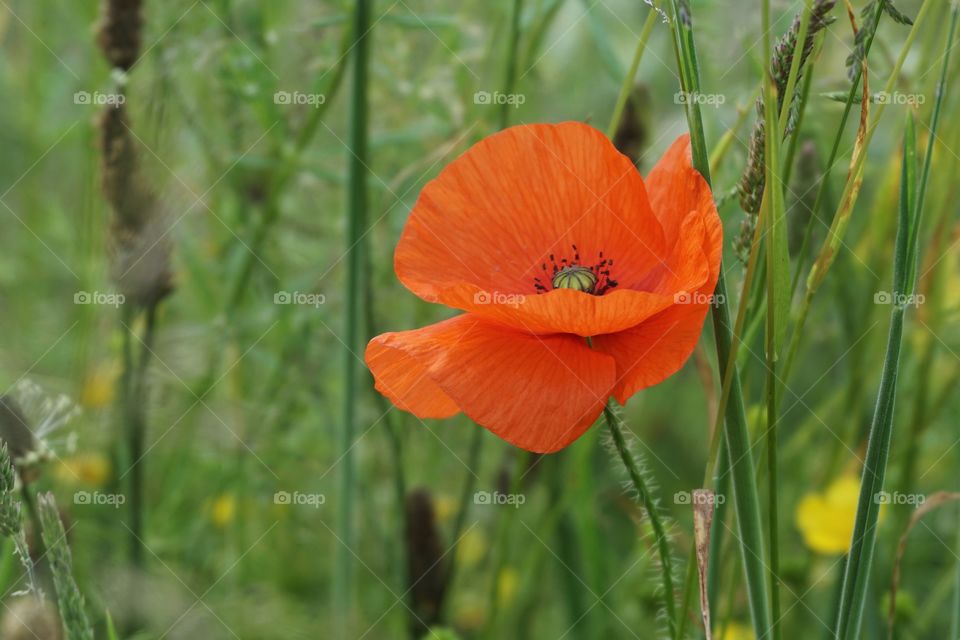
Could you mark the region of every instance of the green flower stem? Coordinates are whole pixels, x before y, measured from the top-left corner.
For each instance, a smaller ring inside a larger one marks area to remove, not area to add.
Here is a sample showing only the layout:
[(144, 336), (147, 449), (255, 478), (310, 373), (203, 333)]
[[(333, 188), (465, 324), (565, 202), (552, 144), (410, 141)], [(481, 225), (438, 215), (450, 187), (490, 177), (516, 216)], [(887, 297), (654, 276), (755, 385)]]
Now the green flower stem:
[(661, 567), (661, 574), (664, 605), (669, 627), (670, 638), (678, 639), (677, 622), (675, 616), (675, 609), (672, 570), (672, 559), (669, 540), (665, 532), (656, 503), (647, 486), (637, 462), (627, 444), (620, 420), (608, 403), (604, 408), (603, 414), (607, 424), (615, 447), (625, 467), (632, 485), (637, 493), (637, 500), (643, 507), (652, 526), (658, 550)]

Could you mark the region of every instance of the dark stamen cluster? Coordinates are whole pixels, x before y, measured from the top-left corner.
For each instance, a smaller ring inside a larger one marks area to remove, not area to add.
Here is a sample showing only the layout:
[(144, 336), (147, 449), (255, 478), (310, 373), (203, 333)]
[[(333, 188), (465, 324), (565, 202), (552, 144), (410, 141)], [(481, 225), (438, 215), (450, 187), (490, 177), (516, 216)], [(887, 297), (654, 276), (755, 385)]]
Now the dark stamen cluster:
[(618, 282), (612, 278), (610, 269), (614, 264), (613, 259), (605, 258), (603, 251), (599, 252), (597, 262), (591, 265), (582, 264), (579, 250), (576, 245), (571, 245), (573, 252), (572, 260), (561, 256), (558, 262), (556, 254), (549, 254), (549, 259), (541, 265), (546, 278), (534, 277), (534, 286), (538, 294), (549, 292), (554, 288), (553, 284), (559, 272), (575, 267), (583, 267), (587, 269), (595, 276), (596, 282), (592, 289), (588, 293), (599, 296), (618, 286)]

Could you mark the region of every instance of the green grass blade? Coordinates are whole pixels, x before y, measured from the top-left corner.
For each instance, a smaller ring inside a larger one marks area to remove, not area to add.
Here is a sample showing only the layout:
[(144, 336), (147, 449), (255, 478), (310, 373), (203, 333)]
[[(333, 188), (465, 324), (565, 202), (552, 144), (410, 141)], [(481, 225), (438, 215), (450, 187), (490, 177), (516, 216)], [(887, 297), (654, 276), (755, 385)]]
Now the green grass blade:
[(361, 295), (360, 287), (364, 245), (362, 241), (366, 226), (367, 201), (366, 184), (368, 171), (367, 142), (367, 77), (369, 54), (371, 0), (356, 0), (353, 30), (354, 37), (351, 100), (351, 116), (349, 138), (347, 213), (347, 273), (344, 336), (344, 375), (343, 420), (340, 437), (340, 447), (344, 454), (340, 462), (340, 489), (337, 526), (339, 542), (334, 569), (334, 610), (340, 613), (344, 631), (348, 628), (353, 601), (353, 515), (356, 492), (353, 448), (356, 414), (358, 353), (361, 348), (359, 330), (361, 323), (360, 303)]
[(894, 260), (893, 292), (894, 298), (886, 353), (875, 411), (871, 426), (859, 497), (854, 531), (845, 571), (835, 636), (840, 640), (853, 640), (860, 637), (860, 629), (876, 539), (876, 530), (880, 506), (876, 497), (882, 489), (890, 449), (905, 309), (907, 305), (901, 301), (906, 294), (906, 280), (909, 269), (908, 264), (916, 261), (916, 252), (909, 244), (912, 228), (916, 219), (916, 137), (912, 112), (908, 112), (904, 145), (900, 195), (900, 210)]
[[(715, 290), (716, 302), (712, 309), (712, 314), (720, 374), (725, 383), (722, 392), (730, 394), (725, 409), (726, 427), (724, 431), (731, 460), (731, 471), (735, 506), (740, 532), (739, 538), (753, 625), (757, 637), (765, 637), (768, 633), (770, 616), (764, 564), (763, 537), (759, 502), (739, 374), (735, 362), (731, 363), (730, 356), (732, 349), (732, 325), (728, 306), (724, 271), (722, 266)], [(700, 90), (699, 73), (689, 7), (681, 7), (681, 0), (672, 0), (674, 28), (674, 46), (681, 77), (681, 90), (692, 94)], [(689, 100), (686, 109), (692, 144), (693, 165), (710, 183), (709, 159), (698, 100)]]
[(611, 120), (606, 131), (607, 138), (613, 139), (619, 125), (626, 104), (632, 90), (635, 76), (645, 50), (658, 15), (655, 9), (651, 8), (642, 30), (629, 68), (623, 79)]
[[(952, 600), (952, 604), (951, 627), (950, 638), (960, 638), (960, 559), (957, 559), (954, 569), (954, 580)], [(960, 558), (960, 525), (957, 528), (957, 536), (955, 544), (955, 554)], [(960, 509), (958, 509), (958, 520), (960, 520)]]
[[(780, 143), (786, 126), (785, 119), (789, 110), (801, 56), (794, 54), (788, 85), (789, 89), (783, 99), (783, 110), (777, 114), (778, 99), (776, 83), (769, 66), (764, 75), (764, 101), (766, 128), (771, 134), (765, 136), (765, 184), (760, 215), (767, 239), (766, 255), (766, 279), (767, 289), (765, 354), (767, 399), (767, 427), (766, 431), (768, 474), (768, 562), (771, 616), (771, 637), (776, 640), (780, 639), (779, 561), (779, 552), (777, 430), (777, 401), (778, 385), (776, 371), (777, 361), (783, 342), (790, 302), (789, 291), (789, 259), (780, 164)], [(764, 60), (772, 60), (772, 48), (770, 32), (770, 0), (762, 0), (762, 26), (764, 34)], [(798, 34), (797, 48), (803, 48), (810, 15), (809, 1)]]
[[(940, 77), (937, 85), (935, 101), (929, 133), (929, 137), (917, 194), (917, 216), (912, 229), (909, 244), (915, 252), (919, 241), (919, 230), (922, 217), (926, 192), (932, 164), (933, 153), (938, 137), (938, 133), (943, 103), (946, 92), (946, 81), (950, 59), (953, 51), (955, 37), (960, 11), (960, 2), (955, 2), (952, 6), (950, 24), (947, 37), (946, 48), (942, 61)], [(906, 276), (907, 292), (912, 293), (916, 284), (916, 264), (910, 264)]]

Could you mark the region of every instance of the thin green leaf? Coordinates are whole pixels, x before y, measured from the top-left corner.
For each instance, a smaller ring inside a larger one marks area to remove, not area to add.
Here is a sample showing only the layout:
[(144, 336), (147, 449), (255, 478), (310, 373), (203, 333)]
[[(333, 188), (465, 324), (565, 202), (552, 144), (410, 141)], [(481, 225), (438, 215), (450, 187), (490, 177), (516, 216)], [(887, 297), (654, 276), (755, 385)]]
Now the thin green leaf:
[[(712, 314), (720, 374), (722, 379), (721, 400), (726, 419), (725, 435), (730, 455), (735, 504), (740, 532), (739, 539), (744, 566), (752, 620), (756, 637), (764, 637), (768, 634), (770, 615), (764, 563), (763, 536), (758, 495), (740, 380), (735, 360), (730, 357), (733, 352), (733, 335), (723, 268), (721, 267), (715, 291), (715, 303), (712, 308)], [(700, 92), (699, 68), (692, 29), (691, 7), (679, 0), (672, 0), (674, 47), (680, 73), (681, 90), (691, 94)], [(694, 167), (710, 182), (709, 158), (706, 145), (700, 107), (697, 101), (688, 101), (686, 112), (690, 134)]]
[(334, 567), (334, 610), (341, 613), (341, 633), (346, 635), (353, 607), (353, 563), (352, 550), (354, 543), (353, 507), (356, 501), (354, 438), (357, 404), (358, 353), (361, 349), (361, 271), (364, 261), (367, 208), (368, 144), (368, 114), (367, 83), (371, 34), (371, 0), (356, 0), (353, 28), (353, 57), (350, 130), (348, 141), (347, 239), (347, 272), (343, 361), (344, 367), (343, 418), (339, 446), (343, 452), (340, 464), (340, 496), (337, 524), (338, 547)]
[(916, 216), (916, 139), (913, 113), (908, 112), (902, 164), (898, 229), (895, 248), (893, 286), (894, 298), (886, 353), (878, 396), (871, 426), (859, 497), (854, 530), (845, 570), (835, 637), (839, 640), (853, 640), (860, 637), (860, 628), (867, 592), (876, 539), (880, 504), (877, 497), (882, 490), (890, 449), (904, 319), (906, 305), (902, 303), (909, 263), (917, 259), (909, 244), (910, 231)]

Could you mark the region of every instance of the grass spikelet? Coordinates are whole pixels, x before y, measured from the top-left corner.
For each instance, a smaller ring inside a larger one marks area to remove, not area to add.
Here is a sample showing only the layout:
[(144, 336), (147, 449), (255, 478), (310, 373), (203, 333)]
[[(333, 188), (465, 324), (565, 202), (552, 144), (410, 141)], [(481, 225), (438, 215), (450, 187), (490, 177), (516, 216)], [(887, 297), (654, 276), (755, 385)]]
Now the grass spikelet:
[(43, 540), (48, 551), (47, 555), (56, 593), (59, 610), (66, 640), (94, 640), (94, 635), (86, 611), (84, 599), (72, 574), (72, 559), (59, 511), (51, 494), (38, 496), (39, 509)]
[(893, 0), (871, 0), (861, 9), (862, 25), (855, 38), (853, 51), (846, 59), (848, 77), (854, 81), (866, 55), (869, 40), (876, 31), (881, 16), (885, 13), (898, 24), (912, 26), (914, 21), (894, 7)]
[[(763, 97), (757, 99), (758, 119), (752, 132), (748, 148), (748, 157), (746, 167), (737, 187), (741, 206), (746, 213), (755, 214), (759, 212), (765, 184), (764, 169), (764, 152), (766, 132)], [(796, 15), (790, 28), (775, 44), (770, 63), (770, 71), (776, 88), (778, 113), (786, 99), (789, 77), (802, 27), (804, 11)], [(834, 18), (829, 15), (837, 0), (817, 0), (813, 4), (800, 54), (800, 59), (796, 81), (798, 86), (808, 59), (813, 50), (816, 37), (833, 22)], [(789, 97), (790, 103), (785, 131), (788, 136), (796, 125), (798, 103), (796, 90), (793, 95)], [(741, 245), (748, 246), (753, 229), (745, 229), (736, 243), (738, 250)]]

